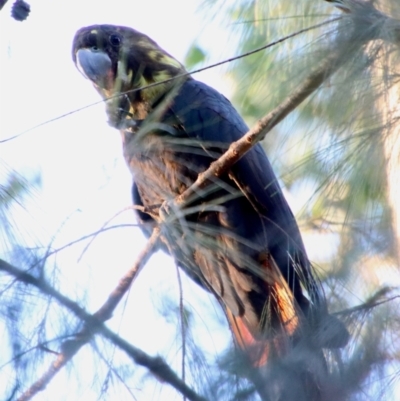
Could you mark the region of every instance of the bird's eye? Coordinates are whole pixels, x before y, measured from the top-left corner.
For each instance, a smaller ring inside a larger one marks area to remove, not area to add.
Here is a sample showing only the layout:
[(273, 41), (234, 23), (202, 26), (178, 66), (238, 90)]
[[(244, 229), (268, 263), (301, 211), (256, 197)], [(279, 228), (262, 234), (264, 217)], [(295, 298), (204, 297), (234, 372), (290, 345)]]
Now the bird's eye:
[(109, 40), (112, 46), (119, 46), (121, 42), (121, 37), (119, 35), (113, 34), (111, 36), (110, 34)]

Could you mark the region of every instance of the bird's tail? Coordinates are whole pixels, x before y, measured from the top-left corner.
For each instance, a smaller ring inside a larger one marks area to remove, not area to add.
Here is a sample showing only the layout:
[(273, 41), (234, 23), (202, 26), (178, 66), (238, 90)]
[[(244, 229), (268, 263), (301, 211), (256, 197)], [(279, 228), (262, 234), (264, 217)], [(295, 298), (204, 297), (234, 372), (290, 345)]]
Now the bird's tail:
[(260, 324), (260, 329), (258, 333), (254, 333), (254, 330), (250, 330), (244, 316), (235, 316), (227, 308), (226, 313), (233, 334), (237, 343), (240, 347), (248, 356), (252, 365), (256, 367), (260, 367), (266, 364), (271, 358), (282, 357), (286, 354), (290, 345), (290, 340), (300, 328), (303, 318), (302, 313), (296, 304), (293, 294), (272, 257), (268, 257), (263, 263), (263, 270), (265, 273), (266, 290), (269, 294), (268, 301), (265, 307), (264, 320), (268, 319), (267, 316), (274, 316), (275, 323), (271, 326), (269, 320)]
[(324, 348), (343, 348), (349, 340), (349, 334), (344, 324), (337, 318), (329, 314), (325, 308), (318, 309), (317, 305), (310, 306), (311, 310), (302, 310), (297, 303), (293, 294), (273, 258), (269, 256), (262, 262), (268, 299), (264, 307), (263, 317), (257, 329), (251, 328), (246, 320), (246, 316), (236, 316), (227, 308), (226, 315), (237, 344), (245, 353), (254, 367), (260, 367), (266, 364), (270, 359), (286, 357), (294, 343), (305, 343), (309, 349), (314, 349), (319, 352)]

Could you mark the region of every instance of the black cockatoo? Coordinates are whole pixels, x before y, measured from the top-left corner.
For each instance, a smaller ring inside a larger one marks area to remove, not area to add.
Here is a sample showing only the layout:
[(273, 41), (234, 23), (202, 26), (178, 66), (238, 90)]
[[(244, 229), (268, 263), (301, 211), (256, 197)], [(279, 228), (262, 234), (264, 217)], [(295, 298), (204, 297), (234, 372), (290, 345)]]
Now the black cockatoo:
[(325, 298), (319, 282), (315, 278), (295, 219), (287, 203), (268, 159), (260, 144), (253, 147), (221, 177), (217, 177), (182, 208), (176, 208), (173, 200), (187, 189), (203, 171), (227, 149), (230, 144), (243, 136), (249, 129), (229, 101), (214, 89), (192, 78), (181, 64), (147, 36), (131, 28), (108, 25), (95, 25), (80, 29), (74, 38), (72, 55), (77, 68), (88, 79), (106, 102), (106, 109), (110, 124), (121, 131), (124, 155), (134, 179), (132, 191), (134, 204), (142, 207), (136, 213), (147, 235), (155, 224), (162, 223), (161, 247), (170, 253), (180, 267), (201, 286), (214, 294), (224, 310), (237, 343), (246, 351), (255, 365), (263, 365), (271, 355), (282, 355), (289, 344), (307, 339), (319, 348), (344, 346), (348, 338), (347, 330), (339, 320), (328, 314)]

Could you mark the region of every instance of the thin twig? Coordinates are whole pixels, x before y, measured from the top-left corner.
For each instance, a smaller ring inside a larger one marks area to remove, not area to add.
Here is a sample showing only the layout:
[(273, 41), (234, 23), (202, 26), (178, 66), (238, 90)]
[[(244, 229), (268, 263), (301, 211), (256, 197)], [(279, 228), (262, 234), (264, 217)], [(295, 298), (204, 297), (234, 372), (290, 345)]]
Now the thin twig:
[[(175, 199), (175, 203), (182, 207), (201, 189), (207, 186), (209, 182), (227, 172), (233, 164), (237, 161), (258, 142), (262, 140), (270, 131), (290, 113), (294, 110), (348, 60), (349, 47), (341, 43), (336, 50), (326, 57), (315, 70), (311, 72), (299, 87), (293, 92), (279, 105), (269, 113), (263, 117), (239, 140), (231, 144), (225, 153), (210, 165), (208, 169), (199, 175), (194, 183)], [(400, 22), (383, 14), (374, 8), (372, 4), (355, 0), (342, 0), (347, 4), (352, 4), (350, 18), (355, 22), (355, 26), (359, 29), (354, 29), (353, 35), (349, 35), (347, 42), (351, 47), (353, 53), (370, 40), (378, 38), (389, 41), (393, 41), (393, 35), (400, 26)], [(368, 32), (361, 30), (364, 22), (368, 28)], [(383, 23), (386, 27), (385, 34), (381, 33)], [(371, 21), (375, 22), (371, 28)]]
[(131, 228), (140, 226), (140, 223), (124, 223), (116, 225), (101, 228), (93, 232), (86, 234), (79, 238), (69, 242), (66, 244), (47, 252), (44, 257), (41, 258), (34, 264), (30, 267), (34, 267), (39, 264), (43, 262), (53, 255), (57, 254), (66, 249), (76, 244), (98, 235), (98, 234), (102, 234), (108, 231), (123, 228)]
[(389, 293), (395, 290), (399, 289), (395, 287), (384, 286), (386, 287), (381, 288), (374, 293), (371, 297), (361, 304), (355, 306), (335, 313), (334, 314), (344, 317), (345, 316), (349, 316), (355, 313), (363, 312), (363, 313), (371, 311), (374, 308), (379, 306), (390, 302), (400, 298), (400, 295), (396, 295), (388, 297)]
[(188, 202), (189, 198), (207, 185), (214, 177), (219, 177), (224, 173), (258, 142), (262, 140), (266, 135), (269, 132), (292, 111), (298, 106), (324, 82), (339, 66), (338, 62), (342, 56), (342, 53), (333, 53), (314, 71), (310, 74), (297, 90), (285, 99), (282, 103), (269, 113), (258, 121), (243, 137), (230, 145), (227, 151), (217, 160), (213, 162), (207, 170), (199, 174), (195, 182), (180, 195), (175, 200), (177, 204), (182, 206)]
[(331, 3), (336, 7), (352, 18), (358, 29), (363, 33), (362, 30), (370, 30), (375, 35), (375, 39), (381, 39), (385, 41), (399, 45), (400, 41), (400, 20), (390, 17), (374, 7), (373, 1), (361, 0), (324, 0)]
[[(98, 232), (98, 233), (102, 233), (108, 224), (114, 219), (123, 213), (128, 210), (136, 210), (143, 211), (144, 207), (137, 205), (132, 205), (125, 207), (116, 213), (110, 218), (104, 222), (101, 228)], [(88, 249), (94, 241), (96, 239), (97, 235), (93, 235), (88, 243), (84, 248), (79, 258), (78, 257), (78, 262), (81, 262), (80, 261)]]
[(154, 231), (145, 248), (140, 254), (132, 267), (120, 281), (107, 300), (102, 306), (94, 315), (90, 315), (82, 309), (74, 302), (67, 298), (62, 296), (46, 283), (25, 272), (14, 270), (13, 272), (12, 266), (3, 261), (0, 261), (0, 269), (7, 271), (15, 276), (17, 275), (18, 280), (32, 284), (36, 283), (40, 283), (42, 291), (54, 297), (61, 303), (66, 306), (76, 314), (80, 318), (85, 321), (85, 327), (77, 334), (73, 340), (64, 341), (61, 346), (61, 352), (45, 374), (39, 379), (26, 391), (21, 395), (18, 401), (29, 400), (33, 396), (44, 389), (57, 372), (76, 354), (81, 347), (89, 341), (98, 329), (99, 324), (109, 319), (118, 304), (128, 289), (134, 279), (150, 257), (153, 249), (158, 241), (159, 231), (157, 227)]
[(99, 104), (105, 102), (106, 102), (124, 95), (136, 92), (173, 81), (177, 79), (205, 71), (240, 59), (261, 51), (265, 50), (292, 38), (309, 31), (337, 21), (341, 19), (341, 17), (337, 17), (327, 21), (305, 28), (283, 37), (277, 40), (240, 55), (232, 57), (216, 63), (208, 65), (204, 67), (172, 77), (160, 82), (155, 82), (146, 86), (119, 93), (106, 99), (103, 99), (55, 117), (42, 123), (40, 123), (20, 133), (4, 139), (0, 140), (0, 144), (16, 139), (36, 129), (61, 119)]
[(147, 260), (146, 251), (150, 254), (159, 234), (156, 229), (149, 241), (141, 256), (130, 271), (121, 281), (113, 293), (114, 297), (110, 296), (108, 300), (93, 316), (69, 298), (59, 292), (43, 280), (23, 271), (0, 259), (0, 271), (4, 271), (15, 277), (21, 282), (35, 286), (43, 293), (50, 296), (73, 313), (86, 324), (84, 329), (76, 335), (75, 339), (66, 341), (62, 345), (61, 352), (46, 373), (16, 400), (23, 401), (29, 400), (39, 392), (43, 390), (55, 375), (79, 350), (85, 344), (97, 333), (105, 337), (122, 350), (138, 364), (147, 368), (156, 376), (169, 384), (191, 401), (206, 401), (182, 381), (161, 357), (152, 357), (123, 339), (104, 325), (104, 320), (110, 316), (110, 311), (114, 308), (122, 296), (122, 290), (127, 290), (134, 277), (129, 281), (128, 276), (134, 271), (138, 271), (140, 266)]

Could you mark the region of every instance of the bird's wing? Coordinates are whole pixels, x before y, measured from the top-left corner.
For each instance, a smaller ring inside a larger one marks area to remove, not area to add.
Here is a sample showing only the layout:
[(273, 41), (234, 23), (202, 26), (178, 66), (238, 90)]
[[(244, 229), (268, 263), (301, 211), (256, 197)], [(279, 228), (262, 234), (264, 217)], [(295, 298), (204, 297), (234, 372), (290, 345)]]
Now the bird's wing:
[[(285, 199), (276, 177), (261, 145), (257, 144), (250, 150), (231, 168), (230, 176), (243, 194), (258, 212), (260, 216), (265, 222), (264, 226), (267, 233), (269, 251), (292, 290), (297, 300), (302, 298), (300, 283), (307, 289), (312, 300), (316, 302), (323, 302), (323, 297), (318, 286), (313, 277), (310, 266), (296, 221)], [(194, 138), (207, 144), (214, 143), (225, 149), (233, 142), (241, 138), (249, 130), (243, 120), (228, 100), (214, 89), (196, 80), (187, 80), (175, 97), (171, 106), (172, 112), (181, 123), (189, 137)]]

